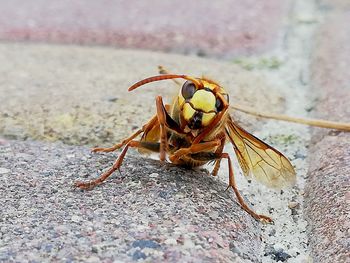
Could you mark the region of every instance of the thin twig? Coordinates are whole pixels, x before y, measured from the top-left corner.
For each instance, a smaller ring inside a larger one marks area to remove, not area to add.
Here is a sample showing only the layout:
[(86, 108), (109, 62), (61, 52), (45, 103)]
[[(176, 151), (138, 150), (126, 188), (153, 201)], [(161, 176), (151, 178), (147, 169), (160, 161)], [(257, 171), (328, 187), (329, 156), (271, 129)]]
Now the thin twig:
[(266, 118), (285, 121), (308, 125), (313, 126), (325, 128), (335, 129), (345, 131), (350, 131), (350, 123), (338, 122), (329, 121), (317, 119), (298, 118), (285, 115), (266, 113), (258, 112), (250, 108), (244, 107), (240, 105), (234, 104), (236, 105), (230, 105), (230, 107), (236, 110), (252, 115), (264, 118)]

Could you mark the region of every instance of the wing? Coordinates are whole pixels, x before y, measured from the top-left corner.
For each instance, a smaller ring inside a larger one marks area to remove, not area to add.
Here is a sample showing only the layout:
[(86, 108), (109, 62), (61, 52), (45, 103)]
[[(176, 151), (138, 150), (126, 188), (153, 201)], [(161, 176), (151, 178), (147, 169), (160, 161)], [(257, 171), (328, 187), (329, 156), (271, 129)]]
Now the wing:
[(296, 180), (296, 174), (289, 160), (281, 153), (246, 131), (237, 124), (233, 122), (232, 118), (229, 115), (226, 127), (226, 132), (231, 142), (232, 143), (240, 165), (245, 176), (252, 174), (258, 181), (271, 188), (279, 188), (293, 186)]
[[(158, 142), (160, 137), (160, 127), (157, 118), (156, 114), (155, 116), (153, 116), (151, 120), (144, 126), (144, 130), (142, 136), (140, 140), (141, 142), (154, 143)], [(150, 154), (153, 152), (150, 150), (148, 150), (144, 148), (138, 148), (139, 153), (144, 154)]]
[[(153, 143), (159, 142), (160, 138), (160, 126), (158, 120), (157, 115), (156, 115), (152, 117), (152, 118), (148, 123), (143, 133), (140, 141), (142, 142)], [(143, 148), (139, 148), (138, 151), (142, 154), (149, 154), (153, 152), (151, 151)], [(170, 105), (166, 104), (165, 107), (166, 111), (169, 112), (170, 110)]]
[[(157, 115), (156, 115), (152, 117), (152, 118), (148, 123), (148, 124), (143, 133), (141, 139), (141, 141), (150, 142), (158, 142), (160, 139), (160, 126), (158, 120)], [(166, 111), (169, 112), (170, 110), (170, 105), (166, 104), (165, 107)]]

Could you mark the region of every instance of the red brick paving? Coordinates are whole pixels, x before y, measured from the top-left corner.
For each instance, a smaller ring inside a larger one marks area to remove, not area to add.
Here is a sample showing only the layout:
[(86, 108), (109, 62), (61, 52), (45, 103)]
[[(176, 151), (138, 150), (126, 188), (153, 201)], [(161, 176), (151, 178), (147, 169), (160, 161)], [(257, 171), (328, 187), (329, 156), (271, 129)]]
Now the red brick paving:
[(250, 54), (270, 49), (279, 44), (283, 35), (283, 21), (289, 10), (289, 0), (268, 0), (264, 1), (254, 0), (231, 0), (213, 1), (209, 0), (195, 1), (167, 1), (161, 0), (151, 1), (103, 0), (99, 1), (85, 0), (63, 0), (57, 1), (35, 0), (7, 0), (0, 3), (0, 40), (38, 41), (60, 43), (93, 44), (109, 45), (125, 48), (143, 48), (155, 50), (227, 56), (238, 54)]
[[(305, 190), (306, 215), (309, 219), (310, 229), (310, 244), (315, 262), (345, 262), (350, 259), (350, 254), (348, 245), (350, 224), (349, 219), (350, 161), (350, 133), (334, 131), (318, 130), (314, 136), (314, 144), (311, 148), (309, 177), (307, 186)], [(318, 93), (321, 99), (316, 110), (321, 118), (339, 121), (350, 122), (350, 109), (349, 105), (350, 97), (350, 45), (350, 13), (337, 14), (326, 19), (327, 23), (323, 25), (317, 33), (317, 44), (313, 55), (312, 70), (312, 82), (314, 91)]]
[(350, 1), (348, 0), (320, 0), (318, 3), (321, 8), (326, 9), (333, 9), (346, 10), (350, 10)]

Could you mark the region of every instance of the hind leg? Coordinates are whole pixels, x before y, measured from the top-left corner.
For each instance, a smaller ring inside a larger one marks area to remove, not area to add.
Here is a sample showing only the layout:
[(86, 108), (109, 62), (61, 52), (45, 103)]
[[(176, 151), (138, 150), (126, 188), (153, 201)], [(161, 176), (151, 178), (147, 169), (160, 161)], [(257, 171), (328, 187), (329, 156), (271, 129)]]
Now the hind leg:
[(230, 187), (232, 188), (235, 194), (238, 201), (242, 208), (254, 218), (257, 220), (261, 221), (263, 223), (272, 223), (273, 221), (270, 217), (256, 213), (251, 209), (249, 207), (245, 202), (238, 189), (235, 181), (232, 163), (230, 157), (227, 153), (222, 153), (221, 158), (225, 158), (228, 160), (229, 172), (229, 185), (227, 189)]

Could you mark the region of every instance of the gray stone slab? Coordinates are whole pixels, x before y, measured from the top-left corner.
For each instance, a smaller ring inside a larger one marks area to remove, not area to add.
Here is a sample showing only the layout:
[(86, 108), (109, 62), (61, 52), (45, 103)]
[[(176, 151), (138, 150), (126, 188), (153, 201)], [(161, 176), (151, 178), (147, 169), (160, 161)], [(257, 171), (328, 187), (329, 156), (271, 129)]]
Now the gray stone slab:
[(112, 163), (115, 158), (114, 154), (90, 154), (88, 148), (73, 146), (66, 146), (61, 143), (25, 142), (2, 140), (0, 144), (0, 191), (1, 195), (0, 222), (0, 261), (37, 262), (49, 261), (82, 262), (129, 262), (141, 259), (152, 262), (251, 262), (258, 262), (260, 255), (260, 231), (257, 222), (241, 209), (235, 201), (230, 191), (224, 192), (226, 185), (202, 170), (188, 170), (167, 164), (162, 166), (158, 161), (134, 157), (132, 153), (128, 154), (120, 174), (116, 174), (102, 185), (90, 191), (78, 190), (71, 186), (75, 180), (93, 178)]

